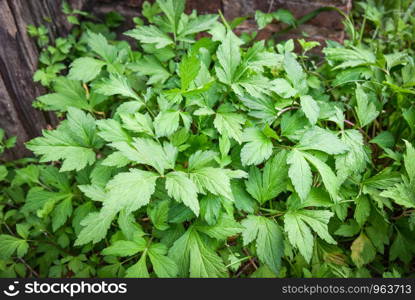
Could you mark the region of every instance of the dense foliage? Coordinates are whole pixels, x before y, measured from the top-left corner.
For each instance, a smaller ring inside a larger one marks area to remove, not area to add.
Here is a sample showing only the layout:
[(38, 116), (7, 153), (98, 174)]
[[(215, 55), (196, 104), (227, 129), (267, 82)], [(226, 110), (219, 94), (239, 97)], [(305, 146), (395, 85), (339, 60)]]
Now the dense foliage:
[[(345, 22), (349, 38), (343, 45), (329, 40), (321, 58), (307, 54), (319, 43), (302, 40), (297, 41), (300, 51), (294, 52), (296, 42), (255, 41), (255, 34), (236, 35), (232, 30), (242, 19), (230, 22), (217, 15), (184, 14), (184, 0), (157, 0), (155, 4), (144, 3), (142, 18), (135, 18), (136, 27), (124, 33), (133, 43), (117, 39), (112, 30), (122, 22), (122, 17), (112, 12), (101, 22), (87, 13), (64, 8), (74, 26), (72, 34), (49, 45), (46, 27), (30, 27), (29, 32), (43, 49), (35, 79), (51, 91), (34, 102), (39, 109), (56, 112), (63, 119), (57, 128), (45, 131), (26, 146), (40, 158), (5, 163), (0, 166), (0, 273), (2, 277), (27, 276), (56, 277), (397, 277), (414, 275), (415, 237), (415, 150), (413, 146), (415, 127), (415, 66), (414, 62), (415, 8), (411, 1), (361, 2)], [(295, 27), (297, 22), (287, 10), (269, 14), (257, 13), (256, 18), (261, 28), (270, 22), (279, 21)], [(12, 147), (14, 140), (0, 142), (0, 150)]]

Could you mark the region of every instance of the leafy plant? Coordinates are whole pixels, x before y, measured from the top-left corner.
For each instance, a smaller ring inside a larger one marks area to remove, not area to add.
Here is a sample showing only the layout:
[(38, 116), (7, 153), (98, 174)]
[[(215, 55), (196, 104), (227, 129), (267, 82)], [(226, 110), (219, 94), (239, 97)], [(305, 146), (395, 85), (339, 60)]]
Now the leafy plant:
[[(38, 98), (35, 106), (67, 117), (58, 126), (26, 144), (39, 158), (38, 162), (27, 160), (6, 164), (0, 168), (1, 198), (0, 276), (83, 277), (387, 277), (411, 276), (413, 259), (415, 151), (412, 144), (415, 125), (412, 106), (414, 69), (411, 49), (393, 49), (365, 43), (366, 32), (355, 28), (351, 19), (345, 19), (352, 38), (343, 45), (330, 41), (324, 50), (325, 58), (318, 63), (306, 55), (317, 43), (299, 40), (303, 55), (295, 54), (293, 40), (276, 45), (271, 41), (246, 41), (232, 32), (232, 23), (217, 15), (185, 14), (183, 0), (158, 0), (153, 4), (143, 3), (143, 19), (135, 19), (136, 27), (124, 33), (136, 41), (133, 45), (117, 40), (110, 30), (121, 18), (109, 17), (106, 25), (82, 22), (62, 44), (70, 45), (67, 50), (45, 47), (41, 57), (53, 57), (35, 75), (51, 92)], [(67, 13), (87, 17), (66, 7)], [(260, 27), (267, 21), (257, 13)], [(271, 16), (284, 20), (281, 12)], [(56, 49), (63, 54), (53, 59)]]

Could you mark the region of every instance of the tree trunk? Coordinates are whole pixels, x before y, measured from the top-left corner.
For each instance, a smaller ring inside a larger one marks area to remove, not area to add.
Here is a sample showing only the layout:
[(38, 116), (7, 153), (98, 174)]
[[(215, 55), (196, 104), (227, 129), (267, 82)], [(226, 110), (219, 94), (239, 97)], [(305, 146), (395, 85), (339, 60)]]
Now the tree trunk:
[[(37, 67), (38, 51), (34, 42), (27, 34), (26, 29), (27, 25), (32, 24), (37, 26), (44, 24), (48, 27), (51, 39), (57, 36), (66, 34), (70, 27), (61, 12), (61, 1), (51, 0), (0, 0), (0, 40), (1, 44), (0, 51), (0, 127), (6, 130), (7, 136), (17, 136), (18, 143), (16, 148), (6, 154), (7, 158), (17, 158), (29, 154), (23, 144), (27, 140), (39, 135), (41, 131), (50, 121), (53, 116), (39, 111), (32, 107), (32, 101), (44, 91), (38, 84), (33, 83), (32, 77)], [(80, 7), (84, 0), (71, 1), (73, 5)], [(45, 22), (46, 18), (53, 21), (49, 23)]]

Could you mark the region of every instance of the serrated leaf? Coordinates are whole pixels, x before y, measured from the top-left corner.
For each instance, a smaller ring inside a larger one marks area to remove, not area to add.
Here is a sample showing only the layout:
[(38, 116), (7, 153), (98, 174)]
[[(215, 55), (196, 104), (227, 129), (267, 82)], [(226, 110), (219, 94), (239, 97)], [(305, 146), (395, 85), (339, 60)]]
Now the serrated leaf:
[(248, 142), (241, 148), (241, 160), (243, 165), (257, 165), (268, 159), (272, 155), (273, 145), (271, 139), (264, 135), (259, 129), (252, 127), (245, 129), (244, 133), (242, 138), (243, 142)]
[(295, 59), (293, 54), (289, 52), (287, 52), (284, 57), (284, 64), (283, 62), (284, 70), (286, 71), (288, 79), (290, 80), (296, 90), (302, 94), (303, 94), (307, 93), (308, 87), (307, 88), (306, 74), (299, 63)]
[(197, 194), (198, 189), (194, 182), (190, 180), (187, 174), (183, 172), (179, 171), (174, 171), (176, 172), (171, 172), (166, 175), (166, 188), (169, 196), (180, 202), (182, 202), (194, 212), (198, 217), (200, 209)]
[(163, 111), (158, 114), (154, 121), (154, 126), (156, 133), (158, 137), (169, 136), (173, 134), (178, 128), (179, 127), (180, 113), (179, 111), (172, 111), (168, 110), (170, 111)]
[(353, 241), (351, 248), (351, 256), (352, 260), (356, 266), (360, 268), (361, 267), (366, 264), (370, 262), (375, 258), (376, 252), (376, 251), (371, 242), (364, 233), (361, 233), (358, 238)]
[(293, 184), (296, 191), (302, 200), (305, 201), (310, 191), (312, 183), (312, 175), (310, 167), (307, 162), (305, 158), (303, 153), (297, 150), (293, 150), (292, 152), (288, 154), (287, 158), (287, 162), (290, 166), (288, 172), (288, 174)]
[(101, 253), (103, 255), (109, 255), (123, 257), (127, 256), (131, 256), (139, 252), (143, 252), (146, 247), (146, 243), (144, 239), (137, 239), (134, 241), (128, 241), (120, 240), (115, 242), (110, 246), (103, 249)]
[(282, 233), (279, 227), (275, 222), (264, 217), (251, 215), (242, 221), (242, 225), (246, 228), (242, 231), (244, 246), (256, 240), (256, 247), (258, 256), (261, 262), (265, 264), (278, 276), (281, 266), (281, 258), (284, 252), (283, 237)]
[(205, 193), (208, 191), (215, 195), (222, 196), (229, 199), (229, 200), (233, 201), (233, 196), (232, 191), (230, 185), (230, 178), (226, 170), (218, 168), (208, 167), (203, 168), (194, 170), (189, 174), (191, 179), (196, 185), (200, 193)]
[(155, 56), (146, 55), (136, 63), (129, 64), (129, 68), (137, 72), (141, 75), (150, 76), (146, 84), (150, 85), (159, 83), (162, 84), (171, 76), (169, 72), (160, 62)]
[(329, 154), (341, 154), (347, 152), (349, 149), (338, 137), (329, 131), (319, 127), (315, 127), (311, 128), (304, 133), (297, 147), (298, 149), (303, 150), (317, 150), (325, 152)]
[(172, 278), (176, 277), (178, 273), (178, 269), (176, 264), (170, 257), (166, 256), (167, 252), (167, 248), (164, 244), (158, 243), (156, 244), (152, 244), (148, 251), (148, 255), (152, 264), (154, 271), (159, 278)]
[(36, 154), (41, 156), (41, 162), (64, 160), (60, 171), (83, 170), (87, 165), (91, 165), (96, 161), (96, 156), (93, 148), (99, 143), (95, 134), (96, 129), (95, 125), (95, 121), (92, 116), (81, 111), (75, 108), (68, 108), (68, 120), (64, 121), (56, 130), (43, 131), (43, 137), (36, 138), (27, 143), (27, 147)]
[(147, 267), (146, 260), (147, 255), (145, 254), (143, 254), (140, 258), (138, 262), (133, 265), (126, 270), (126, 277), (129, 278), (150, 278)]
[(154, 167), (160, 174), (164, 174), (165, 169), (173, 169), (175, 160), (177, 153), (177, 149), (169, 144), (166, 144), (163, 146), (151, 139), (147, 138), (134, 138), (131, 145), (125, 142), (116, 142), (109, 144), (118, 150), (126, 157), (132, 161), (142, 164), (145, 164)]
[(329, 166), (319, 159), (307, 153), (304, 153), (304, 157), (317, 169), (321, 177), (325, 187), (333, 200), (337, 201), (338, 196), (339, 182), (338, 178)]
[(193, 55), (191, 56), (185, 56), (182, 60), (179, 66), (179, 74), (181, 81), (181, 86), (182, 90), (187, 90), (189, 87), (191, 83), (195, 79), (199, 72), (200, 68), (200, 62), (197, 56)]
[(361, 133), (356, 130), (352, 129), (350, 130), (346, 130), (343, 132), (341, 140), (349, 147), (349, 151), (341, 155), (336, 158), (336, 168), (338, 177), (340, 182), (343, 182), (347, 177), (351, 175), (358, 174), (364, 171), (366, 166), (369, 159), (366, 153), (364, 148), (363, 137)]
[(132, 138), (125, 132), (120, 123), (113, 119), (103, 119), (101, 120), (97, 120), (96, 123), (99, 130), (98, 135), (106, 141), (109, 142), (118, 142), (122, 141), (129, 142)]
[(179, 276), (186, 276), (190, 274), (190, 277), (202, 278), (211, 277), (227, 277), (227, 272), (225, 266), (221, 258), (203, 242), (197, 231), (191, 228), (175, 242), (169, 251), (169, 255), (176, 263), (179, 268)]
[(158, 27), (151, 25), (147, 26), (141, 26), (126, 32), (124, 34), (138, 40), (142, 43), (147, 44), (154, 44), (157, 49), (163, 48), (169, 45), (174, 43), (170, 36), (161, 31)]
[(312, 97), (307, 95), (308, 96), (301, 96), (300, 98), (300, 102), (301, 108), (304, 113), (309, 121), (312, 125), (315, 125), (319, 117), (320, 111), (320, 109), (317, 103)]
[(226, 84), (232, 84), (237, 69), (241, 61), (240, 46), (243, 42), (230, 30), (228, 30), (224, 39), (218, 49), (216, 54), (220, 65), (221, 66), (216, 68), (216, 72), (218, 77), (220, 81)]
[(310, 228), (318, 234), (324, 240), (329, 243), (335, 243), (335, 242), (328, 232), (327, 227), (329, 220), (333, 213), (326, 211), (324, 211), (296, 210), (298, 211), (291, 211), (285, 214), (284, 219), (284, 228), (288, 235), (289, 240), (292, 245), (296, 247), (305, 259), (306, 261), (310, 262), (312, 255), (314, 243), (314, 238), (311, 232)]
[(83, 228), (77, 237), (75, 242), (75, 246), (78, 246), (86, 244), (90, 242), (96, 243), (103, 239), (106, 235), (108, 230), (115, 215), (111, 213), (104, 213), (101, 211), (100, 213), (96, 212), (93, 212), (87, 215), (81, 222)]
[(228, 112), (218, 112), (215, 117), (214, 124), (215, 127), (221, 135), (225, 135), (234, 139), (240, 144), (242, 141), (242, 126), (245, 122), (245, 118), (241, 114)]
[(103, 80), (98, 84), (95, 85), (95, 92), (108, 96), (121, 95), (128, 98), (132, 98), (140, 102), (142, 102), (141, 98), (137, 94), (131, 87), (126, 77), (116, 74), (110, 74), (109, 78)]
[(218, 18), (218, 16), (217, 15), (209, 14), (204, 14), (206, 15), (201, 15), (191, 20), (178, 32), (179, 36), (185, 37), (185, 36), (205, 31), (207, 31), (212, 28)]
[(97, 77), (105, 63), (99, 60), (93, 58), (87, 57), (82, 57), (77, 59), (72, 62), (70, 71), (67, 77), (72, 80), (77, 80), (85, 82), (91, 81)]
[(155, 190), (155, 186), (158, 174), (152, 172), (135, 169), (129, 169), (131, 171), (117, 174), (107, 185), (106, 188), (108, 191), (108, 197), (104, 202), (103, 210), (115, 213), (123, 209), (125, 210), (127, 214), (132, 212), (149, 203), (151, 197)]
[(357, 104), (356, 109), (356, 113), (358, 117), (361, 127), (363, 127), (369, 124), (375, 119), (376, 119), (379, 114), (376, 107), (374, 103), (370, 102), (368, 96), (360, 85), (358, 85), (356, 89), (356, 98)]
[(87, 41), (88, 45), (91, 49), (105, 60), (111, 63), (115, 61), (117, 54), (117, 50), (115, 46), (109, 44), (106, 38), (100, 33), (95, 33), (90, 31), (87, 35)]
[(290, 98), (296, 95), (297, 93), (296, 89), (294, 89), (288, 81), (282, 78), (277, 78), (272, 81), (272, 86), (269, 88), (280, 96), (284, 98)]
[(288, 173), (287, 156), (285, 151), (280, 151), (277, 155), (266, 163), (262, 173), (262, 175), (257, 168), (250, 170), (248, 180), (245, 182), (246, 186), (246, 190), (261, 204), (278, 196), (285, 188), (287, 184), (288, 178)]
[(65, 224), (65, 223), (72, 214), (72, 202), (71, 198), (67, 198), (60, 202), (54, 209), (52, 213), (52, 227), (53, 231), (55, 231), (63, 225)]
[(2, 234), (0, 236), (0, 257), (7, 260), (8, 259), (9, 259), (15, 252), (18, 257), (23, 257), (27, 252), (29, 248), (29, 244), (23, 239), (18, 238), (10, 235)]
[(213, 238), (220, 240), (226, 240), (228, 237), (233, 236), (241, 232), (243, 227), (232, 217), (226, 214), (222, 214), (218, 219), (217, 223), (214, 225), (199, 225), (195, 227), (198, 231), (203, 233)]
[(177, 31), (180, 19), (185, 7), (185, 1), (183, 0), (158, 0), (157, 3), (160, 8), (164, 13), (169, 21), (171, 28), (171, 32), (177, 33)]

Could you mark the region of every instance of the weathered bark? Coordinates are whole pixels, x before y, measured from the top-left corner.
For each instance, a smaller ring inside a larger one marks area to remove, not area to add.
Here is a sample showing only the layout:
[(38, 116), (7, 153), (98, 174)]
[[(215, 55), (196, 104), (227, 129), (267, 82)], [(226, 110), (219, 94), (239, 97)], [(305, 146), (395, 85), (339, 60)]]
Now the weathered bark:
[[(29, 154), (22, 143), (40, 134), (41, 129), (46, 127), (50, 116), (32, 108), (32, 101), (42, 93), (42, 89), (38, 84), (34, 84), (32, 78), (37, 66), (38, 51), (34, 41), (27, 34), (26, 29), (27, 25), (32, 24), (37, 26), (44, 24), (48, 27), (51, 39), (57, 36), (66, 34), (70, 27), (61, 12), (61, 1), (51, 0), (0, 0), (0, 123), (0, 127), (6, 130), (7, 136), (17, 136), (18, 143), (16, 148), (7, 153), (8, 158), (17, 158)], [(85, 0), (72, 1), (75, 6), (80, 6)], [(49, 18), (53, 22), (46, 23), (44, 18)]]

